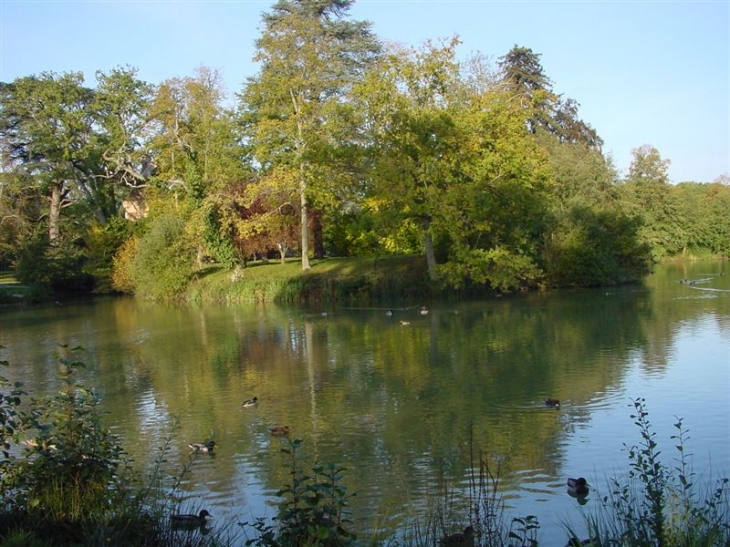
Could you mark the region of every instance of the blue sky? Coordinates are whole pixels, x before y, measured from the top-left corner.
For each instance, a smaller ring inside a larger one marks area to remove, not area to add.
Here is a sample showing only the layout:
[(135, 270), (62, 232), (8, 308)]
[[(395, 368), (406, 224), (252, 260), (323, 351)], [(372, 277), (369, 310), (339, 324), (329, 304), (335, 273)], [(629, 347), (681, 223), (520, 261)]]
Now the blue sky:
[[(462, 38), (461, 55), (479, 52), (495, 61), (517, 44), (540, 54), (545, 73), (553, 82), (555, 91), (580, 102), (580, 117), (596, 128), (620, 172), (625, 172), (631, 160), (631, 150), (646, 143), (656, 147), (664, 159), (670, 159), (670, 180), (708, 182), (730, 172), (730, 1), (615, 1), (357, 0), (350, 13), (353, 19), (372, 21), (374, 31), (381, 39), (414, 46), (458, 34)], [(155, 0), (122, 1), (0, 0), (0, 81), (5, 81), (46, 71), (82, 71), (92, 86), (94, 71), (128, 65), (138, 68), (140, 77), (154, 84), (172, 77), (192, 76), (197, 66), (220, 68), (230, 94), (240, 91), (246, 78), (258, 70), (251, 60), (261, 27), (261, 14), (274, 5), (272, 1), (230, 0), (189, 1)]]

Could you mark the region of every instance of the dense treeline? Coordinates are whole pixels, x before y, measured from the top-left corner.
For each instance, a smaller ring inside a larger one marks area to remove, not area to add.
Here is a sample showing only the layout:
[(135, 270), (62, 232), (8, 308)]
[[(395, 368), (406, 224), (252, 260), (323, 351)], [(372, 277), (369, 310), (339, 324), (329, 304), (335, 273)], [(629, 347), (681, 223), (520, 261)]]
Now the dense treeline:
[(256, 43), (259, 73), (249, 78), (232, 103), (226, 100), (220, 72), (201, 67), (194, 76), (170, 79), (154, 86), (139, 80), (135, 68), (123, 67), (96, 74), (96, 87), (86, 87), (82, 73), (43, 73), (0, 84), (0, 126), (2, 157), (0, 177), (0, 269), (14, 268), (22, 281), (78, 290), (123, 290), (154, 299), (182, 294), (194, 273), (208, 260), (234, 271), (256, 258), (300, 256), (303, 270), (309, 270), (311, 257), (423, 254), (435, 286), (505, 290), (538, 286), (591, 285), (622, 282), (643, 277), (656, 259), (687, 254), (730, 255), (730, 188), (725, 177), (713, 183), (668, 184), (667, 161), (649, 144), (635, 148), (629, 173), (622, 179), (603, 150), (600, 135), (578, 116), (578, 103), (558, 95), (532, 49), (515, 46), (493, 66), (478, 54), (462, 61), (457, 37), (413, 49), (381, 44), (366, 22), (348, 19), (352, 0), (279, 0), (263, 18), (263, 31)]

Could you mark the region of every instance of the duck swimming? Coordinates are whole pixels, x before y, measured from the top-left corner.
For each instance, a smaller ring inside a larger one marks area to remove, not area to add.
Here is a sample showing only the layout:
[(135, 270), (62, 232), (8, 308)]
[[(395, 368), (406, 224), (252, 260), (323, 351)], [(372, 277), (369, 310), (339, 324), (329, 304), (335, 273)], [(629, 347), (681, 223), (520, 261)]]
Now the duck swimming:
[(550, 398), (546, 398), (545, 400), (544, 398), (544, 404), (549, 407), (558, 408), (560, 408), (560, 404), (561, 404), (559, 399)]
[(198, 452), (213, 452), (216, 445), (215, 441), (209, 441), (205, 443), (190, 443), (189, 446), (191, 450)]
[(170, 517), (173, 524), (180, 526), (204, 526), (212, 516), (207, 510), (203, 509), (199, 513), (198, 515), (192, 514), (177, 514)]
[(572, 496), (581, 497), (586, 496), (589, 492), (589, 488), (586, 479), (582, 477), (576, 479), (574, 478), (568, 478), (567, 482), (568, 490), (568, 494)]
[(242, 405), (244, 408), (248, 408), (256, 406), (258, 403), (258, 397), (254, 397), (251, 399), (243, 401)]
[(269, 429), (269, 433), (272, 435), (279, 436), (287, 436), (289, 435), (291, 431), (289, 426), (277, 426)]

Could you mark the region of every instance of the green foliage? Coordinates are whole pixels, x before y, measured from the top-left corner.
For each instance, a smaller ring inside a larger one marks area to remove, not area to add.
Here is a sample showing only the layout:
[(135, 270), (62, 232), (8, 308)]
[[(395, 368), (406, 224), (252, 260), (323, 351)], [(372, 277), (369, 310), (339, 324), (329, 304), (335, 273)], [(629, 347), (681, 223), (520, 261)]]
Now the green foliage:
[(61, 521), (78, 522), (88, 518), (88, 508), (104, 506), (110, 498), (119, 493), (120, 482), (118, 474), (124, 453), (118, 439), (102, 426), (98, 408), (99, 396), (75, 383), (74, 376), (81, 363), (63, 357), (60, 361), (63, 388), (55, 397), (34, 399), (29, 413), (23, 417), (23, 429), (35, 435), (29, 440), (26, 455), (4, 478), (6, 488), (14, 493), (14, 503), (34, 518)]
[[(186, 466), (177, 477), (166, 469), (174, 433), (169, 434), (157, 451), (151, 468), (144, 474), (132, 469), (118, 438), (103, 425), (98, 395), (85, 387), (75, 378), (84, 370), (84, 364), (71, 358), (80, 348), (61, 347), (62, 354), (59, 360), (59, 371), (62, 388), (57, 394), (28, 400), (19, 383), (12, 385), (0, 374), (0, 546), (79, 546), (118, 545), (153, 546), (204, 545), (225, 545), (235, 542), (234, 536), (222, 541), (223, 530), (201, 537), (185, 532), (183, 537), (169, 526), (169, 514), (177, 505), (173, 498), (190, 467)], [(0, 366), (8, 366), (7, 361), (0, 361)]]
[[(275, 211), (286, 204), (298, 208), (300, 223), (302, 270), (309, 270), (309, 205), (337, 207), (342, 195), (352, 195), (354, 191), (342, 189), (355, 186), (357, 179), (348, 172), (352, 169), (351, 155), (342, 151), (355, 148), (358, 128), (347, 121), (349, 111), (345, 95), (380, 48), (370, 29), (370, 22), (349, 21), (346, 16), (353, 3), (349, 0), (335, 0), (312, 2), (280, 0), (263, 17), (264, 31), (256, 43), (257, 52), (253, 60), (261, 63), (260, 73), (249, 80), (241, 96), (240, 108), (244, 129), (255, 159), (262, 167), (257, 187), (259, 200), (270, 195), (282, 196), (282, 200), (267, 210)], [(333, 169), (341, 162), (346, 168)]]
[(629, 545), (638, 547), (698, 545), (720, 547), (730, 544), (730, 485), (728, 477), (717, 480), (715, 488), (704, 493), (699, 492), (686, 450), (689, 437), (680, 417), (674, 425), (677, 433), (671, 436), (678, 454), (675, 466), (671, 467), (660, 458), (661, 452), (649, 419), (644, 398), (632, 400), (634, 412), (631, 416), (640, 433), (641, 443), (627, 447), (630, 469), (626, 481), (614, 477), (609, 483), (610, 493), (602, 498), (602, 511), (598, 517), (587, 517), (588, 528), (600, 545)]
[(185, 231), (185, 223), (183, 219), (170, 213), (152, 219), (146, 233), (140, 237), (133, 260), (130, 265), (130, 271), (136, 294), (141, 297), (156, 300), (173, 299), (181, 294), (187, 286), (193, 272), (195, 258), (197, 250)]
[(510, 543), (510, 547), (537, 547), (539, 543), (537, 537), (540, 528), (538, 518), (532, 514), (525, 517), (518, 517), (512, 519), (511, 527), (509, 533)]
[[(2, 455), (2, 460), (0, 460), (0, 478), (4, 476), (8, 473), (8, 466), (13, 462), (9, 452), (12, 442), (17, 442), (17, 437), (21, 430), (21, 422), (19, 412), (19, 408), (21, 404), (21, 398), (26, 394), (21, 388), (23, 385), (17, 382), (12, 385), (7, 378), (0, 374), (0, 451)], [(0, 367), (9, 367), (8, 362), (4, 360), (0, 360)], [(3, 496), (7, 493), (4, 489)], [(0, 345), (0, 350), (4, 348)]]
[(133, 267), (139, 242), (139, 238), (135, 235), (125, 240), (116, 251), (113, 259), (111, 279), (112, 286), (114, 290), (124, 293), (133, 294), (135, 289)]
[(351, 522), (347, 518), (347, 510), (349, 495), (346, 488), (342, 483), (342, 473), (345, 469), (332, 464), (323, 464), (315, 463), (308, 472), (303, 467), (304, 458), (299, 451), (303, 441), (300, 439), (288, 440), (289, 446), (280, 451), (289, 457), (291, 481), (278, 491), (276, 496), (280, 498), (279, 515), (273, 519), (279, 524), (275, 525), (268, 524), (262, 519), (256, 520), (252, 525), (260, 536), (246, 541), (246, 545), (253, 545), (261, 547), (289, 547), (312, 546), (333, 547), (353, 544), (355, 537), (345, 526)]
[(224, 236), (219, 220), (211, 209), (205, 216), (204, 225), (204, 236), (206, 249), (214, 259), (228, 269), (232, 269), (240, 262), (238, 254), (230, 238)]
[(730, 209), (730, 186), (716, 182), (709, 184), (685, 183), (674, 186), (672, 190), (681, 205), (683, 217), (690, 219), (686, 227), (688, 252), (696, 254), (704, 252), (717, 256), (730, 256), (730, 217), (727, 213)]
[(92, 276), (95, 282), (95, 291), (103, 293), (110, 292), (112, 288), (112, 278), (114, 257), (118, 250), (131, 234), (133, 224), (114, 216), (107, 224), (93, 224), (86, 233), (84, 237), (85, 246), (84, 251), (85, 260), (82, 271)]
[(535, 286), (542, 276), (541, 272), (530, 257), (512, 252), (507, 249), (499, 248), (490, 250), (474, 249), (466, 249), (461, 252), (452, 251), (451, 260), (439, 266), (440, 278), (454, 288), (462, 288), (471, 284), (485, 285), (500, 292)]
[(662, 160), (658, 150), (648, 144), (633, 150), (634, 158), (629, 169), (629, 175), (621, 189), (625, 210), (637, 218), (641, 219), (643, 224), (640, 230), (641, 237), (650, 245), (653, 258), (659, 260), (682, 253), (687, 247), (690, 221), (683, 211), (674, 189), (668, 182), (668, 160)]
[(511, 95), (515, 97), (527, 113), (527, 126), (529, 131), (534, 134), (545, 132), (565, 144), (578, 144), (599, 150), (603, 143), (594, 128), (577, 117), (579, 104), (573, 99), (564, 100), (552, 90), (552, 82), (545, 73), (540, 61), (540, 55), (528, 48), (515, 45), (508, 53), (499, 59), (502, 80), (508, 88)]
[(616, 211), (608, 209), (601, 211), (586, 207), (574, 207), (568, 214), (561, 217), (558, 224), (552, 231), (546, 244), (545, 257), (546, 276), (551, 285), (560, 286), (596, 286), (635, 281), (650, 273), (652, 263), (649, 246), (639, 236), (640, 225), (637, 219), (633, 219)]
[(56, 245), (49, 245), (46, 234), (37, 234), (36, 236), (21, 243), (18, 249), (18, 258), (16, 264), (16, 275), (20, 283), (44, 286), (56, 291), (65, 292), (88, 292), (92, 290), (95, 282), (93, 276), (85, 271), (87, 261), (83, 241), (64, 238), (57, 240)]

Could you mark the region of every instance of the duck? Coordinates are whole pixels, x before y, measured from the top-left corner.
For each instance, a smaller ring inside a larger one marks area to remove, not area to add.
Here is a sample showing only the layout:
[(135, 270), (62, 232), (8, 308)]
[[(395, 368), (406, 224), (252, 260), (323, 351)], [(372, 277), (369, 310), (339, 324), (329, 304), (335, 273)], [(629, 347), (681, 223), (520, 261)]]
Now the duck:
[(465, 547), (474, 545), (474, 528), (470, 525), (465, 528), (463, 532), (459, 532), (443, 537), (439, 543), (442, 547)]
[(410, 321), (402, 320), (401, 319), (400, 323), (402, 326), (406, 326), (410, 325)]
[(420, 310), (420, 314), (423, 315), (428, 315), (429, 311), (424, 305)]
[(545, 406), (550, 407), (556, 408), (560, 408), (561, 403), (559, 399), (551, 398), (545, 398), (544, 401)]
[(244, 408), (248, 408), (256, 406), (258, 403), (258, 398), (255, 396), (251, 399), (243, 401), (242, 405)]
[(269, 429), (269, 433), (272, 435), (279, 436), (287, 436), (289, 435), (291, 431), (289, 426), (276, 426)]
[(390, 309), (385, 312), (387, 317), (392, 317), (394, 313), (393, 310)]
[(198, 452), (213, 452), (216, 445), (215, 441), (210, 441), (203, 443), (190, 443), (189, 446), (191, 450)]
[(589, 492), (589, 488), (586, 479), (582, 477), (577, 478), (568, 478), (567, 483), (568, 489), (568, 493), (572, 496), (581, 497), (586, 496)]
[(197, 515), (193, 514), (179, 514), (171, 515), (171, 519), (174, 524), (180, 526), (188, 526), (192, 527), (197, 526), (204, 526), (212, 515), (207, 510), (203, 509)]

